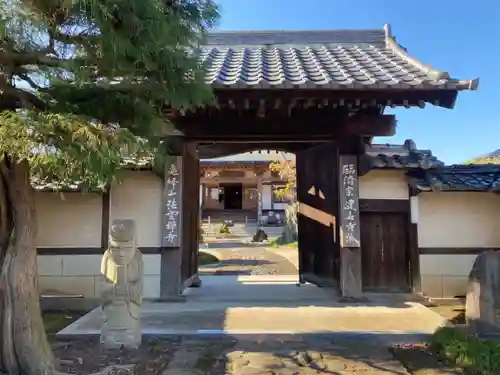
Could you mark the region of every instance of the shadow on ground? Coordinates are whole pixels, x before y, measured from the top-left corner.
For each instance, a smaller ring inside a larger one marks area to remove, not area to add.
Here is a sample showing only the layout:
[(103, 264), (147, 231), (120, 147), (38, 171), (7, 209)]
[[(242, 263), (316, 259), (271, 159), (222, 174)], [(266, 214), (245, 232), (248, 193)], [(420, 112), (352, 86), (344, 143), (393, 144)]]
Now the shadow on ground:
[(348, 336), (342, 335), (301, 334), (299, 335), (201, 336), (184, 337), (179, 350), (170, 364), (165, 375), (177, 374), (181, 368), (183, 374), (203, 373), (208, 374), (236, 374), (240, 375), (253, 374), (305, 374), (348, 374), (352, 373), (404, 375), (408, 373), (401, 363), (395, 359), (389, 349), (393, 340), (389, 336), (383, 335)]

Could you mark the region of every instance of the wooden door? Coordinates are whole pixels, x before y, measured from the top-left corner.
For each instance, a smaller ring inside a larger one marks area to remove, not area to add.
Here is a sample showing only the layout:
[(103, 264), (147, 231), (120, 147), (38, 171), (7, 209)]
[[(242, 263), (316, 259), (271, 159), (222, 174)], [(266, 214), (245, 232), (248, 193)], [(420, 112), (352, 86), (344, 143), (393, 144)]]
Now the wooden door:
[(337, 175), (338, 157), (338, 149), (336, 144), (330, 143), (296, 153), (297, 192), (298, 204), (298, 236), (299, 258), (299, 272), (301, 282), (308, 282), (323, 286), (338, 287), (340, 268), (340, 256), (337, 224), (338, 204), (338, 179)]
[(182, 242), (181, 246), (182, 256), (182, 264), (181, 279), (183, 287), (190, 286), (193, 278), (198, 274), (198, 258), (199, 236), (200, 223), (199, 218), (199, 187), (200, 183), (199, 166), (199, 161), (196, 154), (196, 144), (190, 143), (185, 145), (184, 144), (182, 157), (183, 163), (183, 191), (182, 208), (183, 212), (182, 221)]
[(410, 267), (408, 249), (408, 215), (404, 213), (374, 212), (361, 212), (361, 241), (362, 273), (363, 287), (365, 291), (380, 292), (410, 292)]

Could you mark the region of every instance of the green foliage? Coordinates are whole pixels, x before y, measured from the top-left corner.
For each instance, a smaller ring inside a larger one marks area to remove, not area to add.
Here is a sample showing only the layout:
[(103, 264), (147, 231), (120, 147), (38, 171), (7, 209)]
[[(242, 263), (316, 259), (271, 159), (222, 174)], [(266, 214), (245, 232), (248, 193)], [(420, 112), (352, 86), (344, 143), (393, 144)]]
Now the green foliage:
[(46, 181), (57, 182), (62, 185), (76, 183), (83, 188), (102, 187), (115, 176), (120, 165), (124, 148), (136, 155), (149, 155), (146, 142), (141, 142), (126, 129), (116, 129), (114, 136), (106, 136), (105, 126), (98, 124), (91, 124), (74, 115), (64, 115), (48, 113), (37, 113), (4, 111), (0, 113), (0, 149), (10, 157), (19, 161), (26, 160), (30, 163), (33, 177), (40, 182)]
[(198, 255), (198, 262), (200, 266), (212, 264), (216, 264), (217, 263), (221, 261), (217, 258), (217, 257), (212, 254), (206, 252), (200, 251)]
[(281, 179), (286, 182), (285, 187), (280, 189), (275, 190), (274, 192), (278, 197), (287, 199), (290, 201), (294, 201), (296, 198), (296, 167), (295, 160), (289, 160), (283, 155), (281, 155), (281, 160), (274, 162), (270, 164), (270, 170), (278, 173)]
[(168, 147), (165, 137), (169, 134), (172, 126), (163, 115), (165, 108), (189, 108), (209, 103), (212, 98), (211, 90), (203, 81), (201, 62), (198, 57), (198, 49), (208, 29), (214, 26), (218, 18), (217, 8), (212, 0), (123, 0), (119, 1), (95, 0), (5, 0), (0, 11), (0, 111), (0, 148), (11, 158), (28, 160), (33, 168), (33, 173), (43, 179), (75, 180), (84, 185), (103, 185), (116, 171), (123, 153), (139, 156), (146, 151), (154, 155), (165, 154)]
[(498, 157), (482, 157), (484, 158), (479, 158), (473, 159), (464, 163), (464, 164), (468, 165), (469, 164), (500, 164), (500, 158)]
[(431, 344), (441, 357), (460, 367), (467, 369), (471, 374), (486, 375), (500, 374), (500, 342), (496, 340), (489, 340), (483, 339), (467, 334), (463, 331), (454, 327), (443, 327), (436, 331), (431, 340)]
[(227, 223), (223, 223), (223, 225), (222, 223), (219, 229), (219, 233), (222, 234), (230, 234), (231, 232), (228, 224)]

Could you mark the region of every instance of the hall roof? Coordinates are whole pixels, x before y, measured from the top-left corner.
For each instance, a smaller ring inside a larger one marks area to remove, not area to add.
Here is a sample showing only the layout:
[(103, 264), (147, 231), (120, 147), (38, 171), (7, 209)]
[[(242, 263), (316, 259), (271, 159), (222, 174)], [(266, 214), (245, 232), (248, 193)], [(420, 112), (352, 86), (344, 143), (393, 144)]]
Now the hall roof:
[(478, 79), (456, 79), (449, 74), (424, 63), (409, 54), (407, 50), (396, 42), (388, 24), (384, 28), (360, 30), (316, 30), (294, 31), (223, 31), (210, 33), (201, 51), (201, 59), (206, 68), (205, 82), (217, 88), (233, 88), (237, 89), (254, 88), (274, 88), (278, 89), (301, 88), (353, 90), (382, 89), (429, 90), (475, 90), (478, 85)]
[(429, 169), (436, 168), (446, 165), (432, 154), (431, 150), (418, 149), (414, 141), (410, 139), (405, 141), (403, 145), (389, 144), (373, 144), (366, 151), (367, 155), (371, 157), (371, 163), (372, 169), (416, 169), (414, 168)]
[(277, 151), (271, 150), (262, 150), (260, 151), (253, 151), (244, 153), (221, 157), (208, 159), (201, 159), (200, 162), (203, 163), (216, 163), (239, 162), (274, 162), (280, 160), (280, 154), (284, 154), (287, 159), (292, 159), (295, 155), (288, 153), (281, 153)]
[(457, 165), (447, 166), (435, 169), (423, 170), (413, 170), (408, 172), (407, 177), (410, 185), (422, 191), (463, 191), (500, 192), (500, 165), (485, 165), (472, 164), (468, 165)]
[[(444, 163), (434, 156), (430, 150), (425, 150), (417, 149), (415, 142), (411, 140), (407, 140), (402, 144), (373, 144), (367, 148), (366, 152), (370, 159), (371, 165), (373, 169), (403, 169), (420, 168), (424, 169), (433, 168), (444, 166)], [(202, 159), (201, 162), (206, 164), (227, 163), (236, 163), (271, 162), (280, 160), (280, 154), (284, 154), (288, 160), (295, 160), (295, 155), (290, 153), (281, 153), (276, 151), (262, 150), (210, 159)]]

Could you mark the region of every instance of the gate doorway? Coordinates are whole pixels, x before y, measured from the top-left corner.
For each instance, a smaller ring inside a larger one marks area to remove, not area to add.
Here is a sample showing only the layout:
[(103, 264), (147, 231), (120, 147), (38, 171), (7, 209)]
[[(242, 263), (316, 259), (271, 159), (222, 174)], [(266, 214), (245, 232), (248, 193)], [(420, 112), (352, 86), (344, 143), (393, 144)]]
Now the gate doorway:
[(363, 289), (368, 292), (410, 292), (410, 264), (408, 246), (409, 241), (408, 232), (408, 215), (400, 212), (362, 212), (360, 220), (361, 224), (361, 239), (362, 247), (361, 251), (362, 263), (362, 273)]
[(220, 185), (223, 190), (224, 209), (241, 210), (242, 209), (243, 191), (241, 183), (236, 183), (234, 184), (222, 184)]

